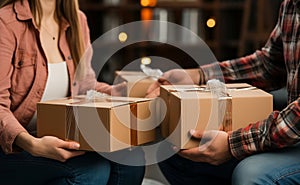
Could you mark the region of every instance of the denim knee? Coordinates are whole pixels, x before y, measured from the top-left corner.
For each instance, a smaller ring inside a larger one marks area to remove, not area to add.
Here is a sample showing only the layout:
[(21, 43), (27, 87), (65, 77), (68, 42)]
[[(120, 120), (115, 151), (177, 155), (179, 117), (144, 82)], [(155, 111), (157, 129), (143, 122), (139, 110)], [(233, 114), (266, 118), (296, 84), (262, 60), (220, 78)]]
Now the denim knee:
[(267, 154), (261, 154), (252, 156), (245, 159), (240, 162), (234, 170), (232, 177), (232, 184), (235, 185), (275, 185), (300, 184), (300, 165), (299, 161), (295, 160), (288, 155), (278, 155), (270, 153), (271, 154), (265, 153)]
[(109, 180), (108, 185), (129, 185), (127, 184), (134, 185), (140, 185), (142, 182), (144, 177), (145, 171), (145, 166), (132, 166), (115, 163), (116, 162), (111, 162), (111, 172)]
[(79, 160), (74, 159), (74, 161), (70, 161), (70, 162), (66, 164), (68, 165), (72, 168), (72, 172), (70, 172), (70, 177), (66, 177), (67, 182), (70, 184), (80, 184), (99, 185), (106, 185), (110, 176), (111, 168), (109, 160), (106, 159), (96, 153), (88, 153), (90, 154), (86, 154), (83, 158), (85, 159), (77, 159)]
[(265, 177), (263, 169), (259, 168), (258, 164), (254, 161), (247, 158), (243, 160), (235, 167), (235, 168), (232, 175), (232, 185), (255, 185), (262, 184), (271, 184), (272, 181)]

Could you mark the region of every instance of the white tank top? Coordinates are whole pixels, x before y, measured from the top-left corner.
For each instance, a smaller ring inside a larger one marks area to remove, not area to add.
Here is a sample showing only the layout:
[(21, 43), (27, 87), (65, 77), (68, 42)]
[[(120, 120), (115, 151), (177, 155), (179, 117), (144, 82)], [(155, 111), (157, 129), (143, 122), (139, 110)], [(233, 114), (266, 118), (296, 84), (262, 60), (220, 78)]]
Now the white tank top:
[[(48, 63), (48, 77), (44, 93), (41, 100), (42, 102), (45, 101), (55, 99), (63, 98), (67, 96), (68, 95), (69, 87), (69, 77), (66, 62), (61, 62), (57, 63)], [(26, 128), (27, 128), (28, 132), (32, 134), (32, 135), (36, 135), (36, 112), (35, 114), (31, 121)]]

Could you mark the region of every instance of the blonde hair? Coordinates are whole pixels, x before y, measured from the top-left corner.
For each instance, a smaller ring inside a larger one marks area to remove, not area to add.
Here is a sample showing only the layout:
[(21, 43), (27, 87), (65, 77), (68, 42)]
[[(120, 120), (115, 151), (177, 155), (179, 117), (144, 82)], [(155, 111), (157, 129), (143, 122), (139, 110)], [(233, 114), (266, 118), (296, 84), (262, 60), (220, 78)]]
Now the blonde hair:
[[(78, 0), (56, 0), (56, 9), (55, 18), (58, 23), (61, 23), (64, 18), (70, 25), (66, 32), (66, 36), (67, 40), (75, 67), (77, 67), (84, 52), (85, 47), (82, 32), (81, 25), (79, 17), (79, 9)], [(36, 22), (38, 27), (40, 26), (40, 22), (36, 20), (41, 20), (43, 14), (39, 0), (28, 0), (28, 1), (30, 5), (31, 11)], [(19, 1), (23, 2), (23, 0), (4, 0), (1, 4), (0, 6), (1, 8), (9, 4)]]

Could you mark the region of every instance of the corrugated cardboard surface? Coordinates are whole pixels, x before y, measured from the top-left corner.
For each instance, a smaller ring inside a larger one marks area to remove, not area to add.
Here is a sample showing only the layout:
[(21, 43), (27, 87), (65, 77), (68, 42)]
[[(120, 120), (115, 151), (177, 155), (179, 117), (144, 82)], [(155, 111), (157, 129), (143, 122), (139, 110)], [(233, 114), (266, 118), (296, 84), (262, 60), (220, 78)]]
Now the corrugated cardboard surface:
[[(130, 147), (133, 145), (140, 145), (155, 140), (155, 130), (154, 132), (155, 117), (149, 113), (154, 111), (155, 100), (135, 98), (130, 99), (121, 97), (119, 99), (113, 100), (102, 100), (98, 102), (86, 102), (81, 100), (67, 99), (63, 99), (38, 103), (37, 128), (38, 136), (52, 135), (67, 140), (74, 140), (80, 143), (81, 145), (80, 149), (103, 152), (108, 152), (115, 151)], [(131, 108), (136, 105), (136, 120), (137, 129), (131, 128), (132, 124), (133, 114), (131, 114)], [(133, 143), (132, 133), (136, 133), (136, 142)], [(140, 128), (144, 131), (139, 131)]]
[(150, 85), (156, 81), (152, 78), (147, 76), (142, 72), (134, 71), (116, 71), (116, 82), (119, 83), (123, 81), (126, 81), (127, 83), (127, 96), (132, 97), (145, 97), (146, 95), (146, 93)]
[[(162, 99), (162, 103), (165, 104), (160, 106), (162, 107), (166, 107), (166, 115), (157, 115), (160, 116), (165, 116), (162, 118), (160, 117), (160, 120), (162, 120), (162, 122), (160, 126), (161, 130), (162, 137), (166, 137), (165, 138), (169, 136), (169, 124), (170, 112), (172, 109), (176, 109), (176, 107), (169, 106), (170, 102), (169, 95), (170, 97), (170, 91), (178, 88), (183, 89), (181, 88), (190, 89), (196, 88), (199, 86), (193, 85), (162, 85), (160, 88), (160, 93), (159, 97)], [(174, 115), (173, 113), (172, 116), (173, 117), (178, 115), (179, 114)], [(172, 107), (173, 108), (170, 108), (168, 107)], [(172, 112), (174, 112), (173, 110)], [(172, 130), (174, 130), (173, 128)]]
[[(251, 123), (261, 120), (266, 119), (273, 109), (273, 99), (272, 95), (259, 89), (253, 88), (248, 84), (227, 84), (229, 96), (224, 99), (218, 99), (209, 92), (205, 91), (198, 91), (199, 87), (195, 87), (196, 90), (193, 90), (193, 86), (161, 86), (161, 97), (166, 101), (168, 108), (168, 113), (162, 124), (162, 129), (168, 129), (161, 132), (165, 132), (163, 136), (169, 136), (168, 139), (174, 144), (183, 149), (194, 147), (199, 145), (199, 141), (191, 140), (190, 135), (188, 134), (191, 129), (205, 130), (216, 130), (221, 129), (234, 130), (246, 126)], [(222, 125), (226, 119), (231, 118), (228, 126), (228, 119), (227, 122), (227, 126)], [(224, 119), (223, 114), (228, 117)]]

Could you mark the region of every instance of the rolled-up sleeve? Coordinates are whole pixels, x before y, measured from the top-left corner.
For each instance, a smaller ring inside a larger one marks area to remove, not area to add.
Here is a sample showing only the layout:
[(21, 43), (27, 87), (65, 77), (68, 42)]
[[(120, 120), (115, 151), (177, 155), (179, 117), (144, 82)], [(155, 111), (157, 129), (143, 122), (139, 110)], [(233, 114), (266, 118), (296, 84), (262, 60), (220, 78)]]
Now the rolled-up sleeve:
[(0, 28), (1, 32), (0, 37), (0, 92), (0, 144), (2, 149), (5, 153), (9, 153), (13, 152), (13, 144), (15, 139), (18, 134), (22, 132), (26, 132), (26, 130), (18, 121), (10, 110), (11, 103), (10, 99), (11, 77), (13, 69), (12, 62), (13, 54), (15, 50), (15, 39), (12, 33), (9, 29), (7, 25), (0, 18)]

